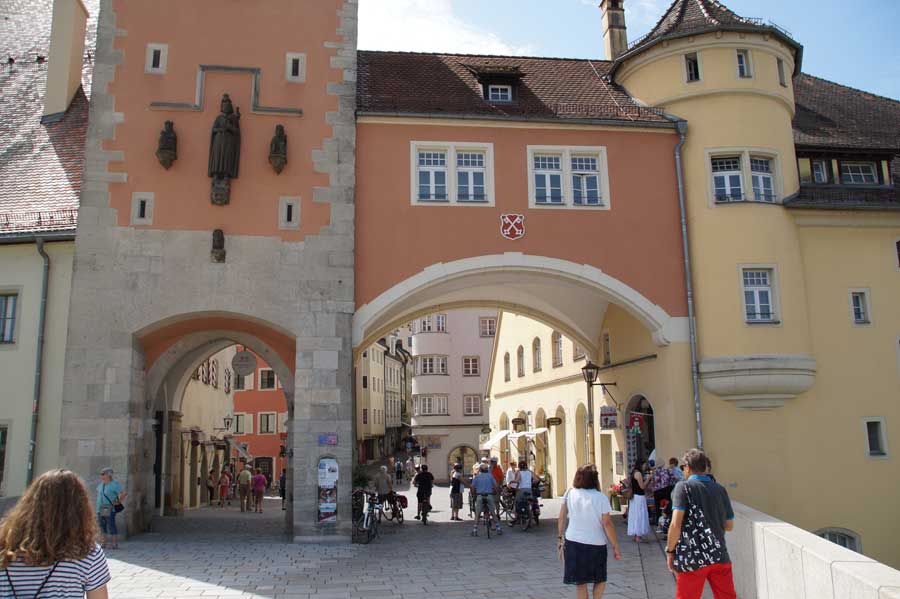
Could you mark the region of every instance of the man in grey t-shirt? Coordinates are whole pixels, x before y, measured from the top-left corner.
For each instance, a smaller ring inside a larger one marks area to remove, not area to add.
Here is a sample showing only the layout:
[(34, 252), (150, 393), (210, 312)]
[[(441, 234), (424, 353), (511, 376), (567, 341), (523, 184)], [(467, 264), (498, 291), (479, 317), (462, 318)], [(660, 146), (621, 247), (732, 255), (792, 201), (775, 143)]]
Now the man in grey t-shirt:
[(666, 549), (669, 570), (676, 574), (677, 594), (678, 599), (700, 599), (705, 583), (709, 580), (715, 599), (736, 599), (731, 562), (726, 548), (725, 532), (733, 529), (734, 513), (726, 490), (708, 475), (709, 460), (701, 450), (693, 449), (684, 454), (684, 463), (690, 474), (687, 480), (679, 482), (672, 493), (673, 515), (669, 530)]

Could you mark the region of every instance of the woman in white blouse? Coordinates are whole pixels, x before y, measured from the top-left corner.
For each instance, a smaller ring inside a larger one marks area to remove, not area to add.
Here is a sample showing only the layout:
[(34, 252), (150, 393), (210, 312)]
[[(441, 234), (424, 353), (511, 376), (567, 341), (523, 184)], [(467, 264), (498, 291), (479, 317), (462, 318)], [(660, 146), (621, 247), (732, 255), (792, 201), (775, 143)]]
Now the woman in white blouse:
[(559, 542), (558, 550), (562, 555), (565, 568), (564, 584), (576, 585), (577, 599), (585, 599), (589, 597), (588, 585), (592, 585), (592, 599), (601, 599), (606, 586), (607, 576), (607, 543), (612, 545), (615, 560), (621, 559), (615, 528), (610, 515), (611, 507), (608, 499), (599, 489), (599, 474), (594, 464), (587, 464), (577, 471), (571, 488), (565, 494), (558, 521)]

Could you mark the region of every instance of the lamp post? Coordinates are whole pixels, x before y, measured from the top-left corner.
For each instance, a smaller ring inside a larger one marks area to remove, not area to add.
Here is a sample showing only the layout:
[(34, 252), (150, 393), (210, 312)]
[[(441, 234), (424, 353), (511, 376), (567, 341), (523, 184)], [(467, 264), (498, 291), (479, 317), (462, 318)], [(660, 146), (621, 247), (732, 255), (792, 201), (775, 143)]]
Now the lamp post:
[(590, 460), (595, 466), (597, 465), (595, 443), (594, 418), (594, 411), (593, 388), (596, 384), (600, 368), (591, 361), (589, 359), (587, 363), (582, 369), (583, 376), (587, 386), (588, 408), (588, 430), (589, 444)]

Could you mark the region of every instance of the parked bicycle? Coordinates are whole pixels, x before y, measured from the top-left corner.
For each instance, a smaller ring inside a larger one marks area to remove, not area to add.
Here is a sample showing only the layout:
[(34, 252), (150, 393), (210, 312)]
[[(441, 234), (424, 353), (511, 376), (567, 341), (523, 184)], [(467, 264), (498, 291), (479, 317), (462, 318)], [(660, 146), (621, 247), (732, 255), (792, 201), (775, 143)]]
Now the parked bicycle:
[(378, 502), (378, 495), (372, 491), (362, 490), (358, 492), (364, 494), (365, 498), (365, 507), (362, 514), (356, 523), (356, 530), (360, 534), (362, 543), (366, 544), (371, 542), (378, 534), (378, 529), (379, 515), (384, 515), (383, 504)]

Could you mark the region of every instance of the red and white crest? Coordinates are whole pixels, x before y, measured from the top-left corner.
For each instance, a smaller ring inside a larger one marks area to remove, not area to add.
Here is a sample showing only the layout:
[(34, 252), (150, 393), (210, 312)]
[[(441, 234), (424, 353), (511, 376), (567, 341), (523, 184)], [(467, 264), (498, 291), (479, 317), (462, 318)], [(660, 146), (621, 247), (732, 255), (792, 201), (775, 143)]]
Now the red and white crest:
[(511, 240), (517, 240), (525, 236), (525, 227), (524, 223), (526, 217), (522, 214), (502, 214), (500, 218), (501, 226), (501, 233), (504, 238)]

